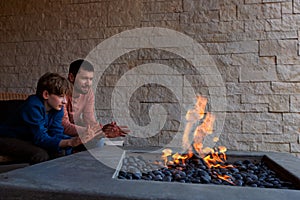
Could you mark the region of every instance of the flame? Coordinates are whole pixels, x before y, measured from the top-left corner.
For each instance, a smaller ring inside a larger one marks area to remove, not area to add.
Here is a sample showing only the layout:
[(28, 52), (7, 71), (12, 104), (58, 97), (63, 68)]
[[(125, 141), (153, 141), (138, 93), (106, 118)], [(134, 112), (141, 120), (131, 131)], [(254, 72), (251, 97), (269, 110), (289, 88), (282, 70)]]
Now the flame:
[(221, 165), (226, 162), (227, 158), (225, 153), (227, 150), (227, 148), (223, 146), (220, 146), (216, 152), (212, 149), (211, 150), (210, 154), (203, 158), (203, 159), (209, 168), (215, 167), (226, 168), (231, 168), (234, 166), (230, 165)]
[(181, 155), (178, 153), (175, 154), (171, 157), (173, 158), (175, 163), (178, 164), (180, 163), (181, 160), (183, 165), (184, 163), (185, 165), (185, 161), (188, 157), (188, 155)]
[[(162, 160), (163, 159), (166, 166), (176, 164), (185, 164), (187, 159), (191, 158), (195, 152), (204, 159), (203, 160), (208, 168), (232, 168), (232, 165), (225, 165), (226, 159), (226, 154), (227, 148), (223, 146), (220, 146), (215, 150), (209, 147), (203, 147), (203, 143), (204, 139), (207, 135), (213, 134), (213, 125), (215, 120), (215, 116), (209, 112), (204, 112), (207, 104), (207, 100), (205, 97), (197, 96), (197, 100), (194, 109), (189, 110), (186, 115), (187, 123), (184, 132), (182, 143), (183, 148), (187, 150), (187, 154), (182, 155), (178, 153), (172, 154), (172, 149), (167, 149), (163, 150)], [(234, 184), (232, 181), (233, 178), (227, 175), (222, 175), (216, 173), (212, 175), (219, 178), (232, 184)], [(213, 140), (215, 142), (219, 141), (219, 137), (214, 137)], [(191, 136), (191, 132), (193, 132), (192, 139)], [(198, 123), (202, 121), (199, 125)], [(192, 142), (189, 141), (192, 140)]]
[(165, 166), (167, 167), (168, 165), (179, 164), (185, 165), (185, 160), (186, 160), (192, 156), (192, 154), (187, 154), (183, 155), (178, 153), (172, 154), (172, 150), (170, 149), (165, 149), (161, 152), (163, 152), (162, 158), (164, 161)]
[(197, 127), (197, 128), (194, 133), (194, 142), (193, 140), (195, 150), (196, 150), (199, 155), (203, 155), (203, 141), (205, 137), (209, 134), (212, 134), (213, 130), (213, 125), (215, 117), (212, 114), (208, 113), (207, 113), (206, 117), (201, 125)]
[(231, 180), (232, 177), (231, 177), (227, 175), (223, 175), (217, 174), (217, 176), (218, 178), (228, 182), (234, 185), (235, 185)]

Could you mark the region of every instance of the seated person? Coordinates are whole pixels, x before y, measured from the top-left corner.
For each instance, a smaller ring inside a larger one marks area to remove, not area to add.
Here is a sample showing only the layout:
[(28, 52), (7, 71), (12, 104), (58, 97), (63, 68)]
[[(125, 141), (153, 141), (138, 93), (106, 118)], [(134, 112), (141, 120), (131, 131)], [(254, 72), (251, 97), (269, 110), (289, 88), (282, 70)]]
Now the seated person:
[[(64, 115), (62, 123), (65, 129), (65, 134), (72, 136), (81, 136), (85, 135), (86, 131), (86, 127), (89, 125), (94, 128), (92, 130), (102, 129), (105, 134), (101, 136), (110, 138), (119, 137), (125, 137), (129, 131), (127, 126), (118, 126), (113, 122), (102, 127), (96, 120), (94, 110), (95, 99), (94, 94), (91, 87), (94, 75), (94, 68), (92, 64), (86, 60), (79, 59), (74, 61), (70, 64), (69, 69), (68, 79), (73, 86), (73, 91), (72, 95), (67, 97), (67, 103), (64, 109)], [(86, 150), (83, 147), (82, 150)]]
[[(55, 73), (45, 73), (38, 81), (36, 93), (37, 94), (29, 96), (13, 118), (7, 120), (7, 122), (0, 126), (0, 154), (20, 158), (24, 161), (29, 162), (33, 164), (45, 161), (52, 158), (72, 153), (72, 148), (90, 140), (88, 133), (85, 138), (65, 136), (62, 124), (62, 118), (64, 113), (63, 108), (66, 103), (66, 96), (70, 91), (70, 84), (65, 78)], [(104, 134), (98, 131), (97, 134)]]

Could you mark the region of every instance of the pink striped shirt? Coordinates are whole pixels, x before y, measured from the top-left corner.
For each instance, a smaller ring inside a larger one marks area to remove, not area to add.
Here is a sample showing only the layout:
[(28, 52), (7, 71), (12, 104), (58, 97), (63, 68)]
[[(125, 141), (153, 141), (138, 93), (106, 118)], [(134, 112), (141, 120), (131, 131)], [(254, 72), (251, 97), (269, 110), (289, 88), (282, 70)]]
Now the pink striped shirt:
[(72, 97), (67, 97), (67, 103), (64, 107), (64, 115), (62, 120), (62, 124), (64, 128), (64, 133), (71, 136), (76, 136), (79, 134), (83, 134), (86, 130), (86, 126), (89, 125), (93, 125), (98, 124), (95, 117), (94, 100), (95, 100), (94, 95), (92, 89), (90, 89), (87, 94), (79, 94), (74, 92)]

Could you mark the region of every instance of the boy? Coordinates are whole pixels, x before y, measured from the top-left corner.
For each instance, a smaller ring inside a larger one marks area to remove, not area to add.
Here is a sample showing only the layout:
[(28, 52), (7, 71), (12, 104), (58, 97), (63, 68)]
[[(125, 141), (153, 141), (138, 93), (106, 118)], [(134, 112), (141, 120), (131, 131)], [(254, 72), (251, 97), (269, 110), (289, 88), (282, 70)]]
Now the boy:
[(46, 73), (38, 81), (36, 94), (28, 97), (24, 104), (20, 107), (19, 112), (15, 115), (13, 119), (9, 119), (5, 125), (0, 125), (0, 153), (6, 155), (21, 158), (28, 161), (32, 164), (45, 161), (53, 157), (64, 154), (70, 154), (72, 151), (72, 147), (75, 147), (90, 139), (88, 134), (81, 142), (80, 137), (71, 137), (64, 135), (64, 129), (61, 124), (63, 115), (64, 115), (63, 107), (66, 103), (66, 96), (71, 91), (69, 82), (63, 77), (55, 73)]

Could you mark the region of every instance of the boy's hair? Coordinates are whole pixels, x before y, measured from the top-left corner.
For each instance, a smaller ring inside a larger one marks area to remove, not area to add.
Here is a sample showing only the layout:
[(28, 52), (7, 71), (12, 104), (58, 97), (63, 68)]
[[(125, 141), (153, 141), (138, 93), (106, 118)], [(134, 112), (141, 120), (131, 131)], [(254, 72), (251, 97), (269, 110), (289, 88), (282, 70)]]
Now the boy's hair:
[(73, 74), (73, 75), (75, 78), (78, 72), (80, 68), (81, 69), (91, 72), (94, 72), (94, 68), (92, 64), (88, 61), (83, 59), (79, 59), (74, 61), (70, 64), (69, 69), (69, 74)]
[(56, 73), (52, 73), (48, 72), (39, 78), (37, 86), (36, 95), (37, 95), (42, 98), (43, 96), (43, 91), (45, 91), (45, 90), (49, 92), (49, 94), (62, 95), (67, 95), (71, 94), (72, 88), (70, 87), (72, 87), (67, 79), (60, 75)]

